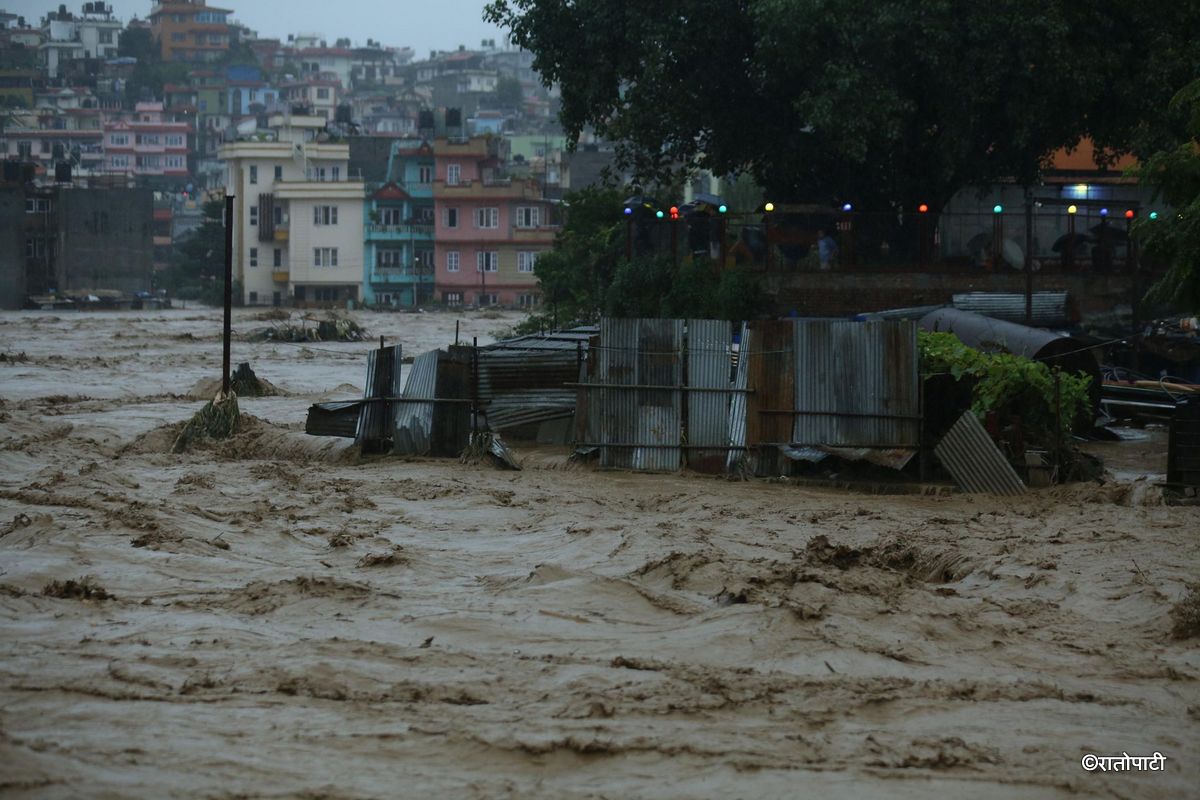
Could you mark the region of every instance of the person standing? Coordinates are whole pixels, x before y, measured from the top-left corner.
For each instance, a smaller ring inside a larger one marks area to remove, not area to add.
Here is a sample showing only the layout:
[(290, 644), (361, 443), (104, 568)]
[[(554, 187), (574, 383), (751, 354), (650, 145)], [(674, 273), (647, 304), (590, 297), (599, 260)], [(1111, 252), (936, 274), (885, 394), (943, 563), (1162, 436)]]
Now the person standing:
[(825, 229), (820, 229), (818, 233), (817, 245), (820, 264), (820, 269), (823, 271), (830, 270), (836, 258), (838, 251), (838, 246), (835, 240), (829, 236)]

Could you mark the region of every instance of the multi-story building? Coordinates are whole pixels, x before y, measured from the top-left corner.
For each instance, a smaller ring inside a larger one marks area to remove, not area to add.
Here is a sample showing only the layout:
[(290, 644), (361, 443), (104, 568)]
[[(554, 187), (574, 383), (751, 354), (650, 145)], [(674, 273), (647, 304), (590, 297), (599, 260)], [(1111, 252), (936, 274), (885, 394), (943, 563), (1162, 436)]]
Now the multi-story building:
[(443, 138), (435, 141), (435, 173), (433, 189), (435, 204), (435, 298), (446, 304), (533, 306), (539, 304), (540, 292), (533, 268), (538, 256), (552, 247), (557, 225), (554, 206), (544, 196), (541, 185), (536, 179), (504, 176), (507, 142), (499, 137)]
[(221, 146), (220, 155), (227, 165), (226, 192), (237, 197), (234, 233), (234, 275), (243, 287), (243, 301), (248, 304), (312, 306), (344, 305), (349, 301), (360, 301), (364, 273), (363, 252), (363, 219), (365, 184), (349, 175), (349, 145), (317, 142), (317, 133), (324, 129), (327, 120), (318, 116), (276, 115), (269, 120), (269, 135), (258, 134)]
[(407, 139), (393, 142), (388, 161), (387, 181), (372, 192), (366, 200), (367, 216), (364, 239), (364, 301), (369, 305), (392, 306), (417, 306), (432, 299), (434, 263), (434, 204), (432, 188), (435, 162), (433, 150), (426, 141)]
[(28, 295), (89, 293), (99, 290), (111, 290), (129, 294), (151, 290), (153, 277), (152, 192), (142, 189), (33, 186), (29, 182), (0, 179), (0, 218), (11, 223), (12, 236), (0, 236), (0, 308), (20, 308)]
[(206, 5), (205, 0), (161, 0), (151, 9), (150, 16), (153, 37), (158, 42), (163, 61), (204, 62), (218, 61), (229, 50), (231, 34), (228, 16), (234, 11)]
[[(56, 164), (69, 162), (76, 173), (100, 169), (103, 165), (103, 133), (101, 127), (101, 111), (96, 108), (80, 108), (75, 101), (75, 92), (66, 89), (38, 95), (38, 108), (10, 112), (5, 126), (0, 135), (0, 157), (35, 163), (41, 175), (54, 178)], [(60, 92), (71, 96), (62, 100), (64, 108), (53, 104)]]
[(190, 152), (189, 137), (192, 133), (192, 126), (186, 122), (167, 121), (162, 102), (137, 103), (133, 114), (122, 114), (104, 124), (105, 170), (112, 173), (125, 173), (142, 179), (144, 183), (172, 184), (186, 178), (189, 174), (188, 157)]
[(311, 114), (329, 122), (335, 119), (337, 106), (341, 97), (342, 83), (331, 73), (311, 73), (302, 80), (282, 83), (280, 87), (280, 97), (292, 106), (302, 106), (310, 110)]

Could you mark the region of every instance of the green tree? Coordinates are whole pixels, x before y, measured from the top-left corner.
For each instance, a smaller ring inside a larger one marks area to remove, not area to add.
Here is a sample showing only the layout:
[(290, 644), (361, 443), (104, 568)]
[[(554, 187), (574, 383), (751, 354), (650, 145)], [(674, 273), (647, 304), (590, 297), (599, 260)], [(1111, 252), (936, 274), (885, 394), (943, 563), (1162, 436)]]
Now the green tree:
[(505, 76), (498, 79), (496, 90), (496, 100), (502, 108), (519, 108), (523, 106), (524, 100), (524, 92), (520, 81), (513, 77)]
[(1143, 244), (1145, 255), (1168, 266), (1167, 274), (1153, 286), (1146, 297), (1150, 302), (1167, 304), (1185, 312), (1200, 312), (1200, 143), (1200, 79), (1180, 91), (1171, 101), (1171, 109), (1186, 116), (1188, 135), (1185, 142), (1152, 155), (1138, 171), (1141, 180), (1156, 185), (1156, 199), (1160, 198), (1176, 210), (1154, 221), (1146, 218), (1135, 221), (1134, 229)]
[[(177, 245), (172, 265), (164, 277), (163, 284), (172, 295), (185, 299), (196, 299), (214, 306), (223, 303), (223, 291), (225, 232), (223, 223), (224, 211), (224, 202), (218, 199), (205, 202), (203, 207), (204, 217), (203, 224)], [(235, 290), (235, 297), (240, 297), (240, 293)]]
[(776, 199), (826, 202), (849, 197), (862, 209), (931, 205), (936, 213), (961, 187), (1006, 177), (1033, 183), (1049, 153), (1090, 135), (1109, 157), (1128, 149), (1155, 123), (1168, 96), (1200, 71), (1200, 3), (1086, 3), (1064, 0), (929, 0), (919, 3), (865, 3), (860, 0), (678, 0), (667, 5), (622, 0), (492, 0), (484, 17), (509, 29), (515, 43), (535, 53), (535, 66), (545, 82), (562, 85), (561, 119), (572, 141), (587, 127), (617, 143), (622, 160), (642, 175), (660, 174), (673, 166), (704, 167), (719, 175), (747, 171)]

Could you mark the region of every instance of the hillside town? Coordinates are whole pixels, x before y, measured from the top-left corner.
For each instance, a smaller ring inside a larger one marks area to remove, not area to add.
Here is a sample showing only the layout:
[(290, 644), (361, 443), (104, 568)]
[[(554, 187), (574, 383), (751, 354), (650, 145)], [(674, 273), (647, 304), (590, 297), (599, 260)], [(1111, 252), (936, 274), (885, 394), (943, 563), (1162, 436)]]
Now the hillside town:
[[(236, 275), (246, 305), (413, 307), (424, 304), (535, 307), (540, 299), (533, 264), (554, 242), (563, 193), (594, 181), (606, 157), (590, 142), (568, 157), (556, 118), (558, 95), (533, 73), (531, 53), (486, 40), (448, 52), (298, 32), (272, 39), (237, 22), (235, 9), (207, 5), (203, 0), (168, 0), (148, 4), (144, 18), (119, 19), (103, 1), (51, 8), (38, 20), (0, 11), (0, 153), (5, 171), (0, 190), (0, 215), (25, 213), (22, 235), (0, 243), (0, 305), (6, 308), (58, 304), (71, 295), (111, 294), (115, 302), (159, 298), (171, 288), (165, 278), (178, 249), (204, 222), (204, 204), (230, 193), (238, 197)], [(74, 226), (87, 228), (74, 237), (57, 235)]]

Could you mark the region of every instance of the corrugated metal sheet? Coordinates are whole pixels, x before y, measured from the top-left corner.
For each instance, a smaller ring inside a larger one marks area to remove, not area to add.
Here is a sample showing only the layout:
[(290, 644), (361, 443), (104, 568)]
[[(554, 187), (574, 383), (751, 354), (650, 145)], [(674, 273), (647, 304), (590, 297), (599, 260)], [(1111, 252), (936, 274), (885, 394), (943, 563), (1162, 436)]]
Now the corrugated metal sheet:
[(368, 352), (367, 376), (364, 391), (364, 401), (360, 412), (355, 438), (363, 452), (379, 452), (387, 449), (394, 424), (396, 405), (386, 398), (400, 397), (401, 391), (401, 345), (390, 346)]
[(580, 351), (577, 342), (570, 347), (541, 350), (478, 350), (478, 398), (486, 412), (487, 425), (495, 432), (521, 425), (573, 416), (576, 403), (576, 390), (569, 385), (578, 380)]
[(683, 335), (683, 320), (633, 319), (605, 319), (601, 321), (597, 382), (603, 387), (593, 391), (591, 414), (597, 416), (602, 466), (640, 469), (654, 471), (674, 471), (680, 466), (680, 448), (681, 392), (677, 389), (616, 388), (621, 387), (678, 387), (682, 385), (682, 363), (680, 351)]
[[(398, 404), (393, 439), (394, 452), (407, 455), (424, 455), (430, 453), (434, 410), (434, 402), (404, 402)], [(404, 400), (423, 399), (434, 400), (440, 353), (435, 350), (416, 357), (408, 374), (403, 393)]]
[[(687, 320), (687, 386), (717, 391), (691, 391), (687, 393), (687, 461), (690, 468), (701, 472), (718, 473), (725, 471), (729, 444), (731, 349), (730, 323), (725, 320)], [(711, 445), (713, 449), (700, 449)]]
[[(795, 377), (795, 415), (791, 442), (798, 447), (815, 447), (915, 451), (920, 442), (920, 399), (915, 325), (910, 321), (888, 320), (859, 322), (832, 320), (798, 320), (794, 323)], [(884, 463), (895, 463), (901, 459), (886, 458)]]
[(960, 487), (966, 492), (984, 492), (998, 495), (1013, 496), (1024, 493), (1025, 487), (1013, 469), (972, 412), (967, 411), (951, 428), (935, 449), (935, 454)]
[[(1025, 324), (1026, 296), (1019, 293), (971, 292), (953, 295), (952, 302), (956, 309), (980, 314), (990, 317), (1015, 323)], [(1032, 326), (1037, 327), (1065, 326), (1074, 322), (1069, 305), (1069, 293), (1065, 291), (1043, 291), (1032, 294)]]
[(364, 404), (362, 400), (326, 403), (311, 405), (307, 413), (305, 431), (308, 435), (356, 438), (361, 409)]
[(748, 470), (746, 445), (747, 441), (747, 396), (744, 390), (747, 388), (749, 359), (741, 356), (749, 350), (752, 334), (748, 325), (742, 324), (737, 353), (737, 366), (734, 381), (735, 393), (731, 397), (729, 423), (729, 440), (731, 448), (726, 456), (726, 469), (731, 473), (740, 471), (742, 464)]
[(599, 333), (599, 326), (579, 326), (573, 329), (527, 335), (499, 341), (483, 346), (480, 350), (575, 350), (580, 347), (586, 352), (591, 339)]

